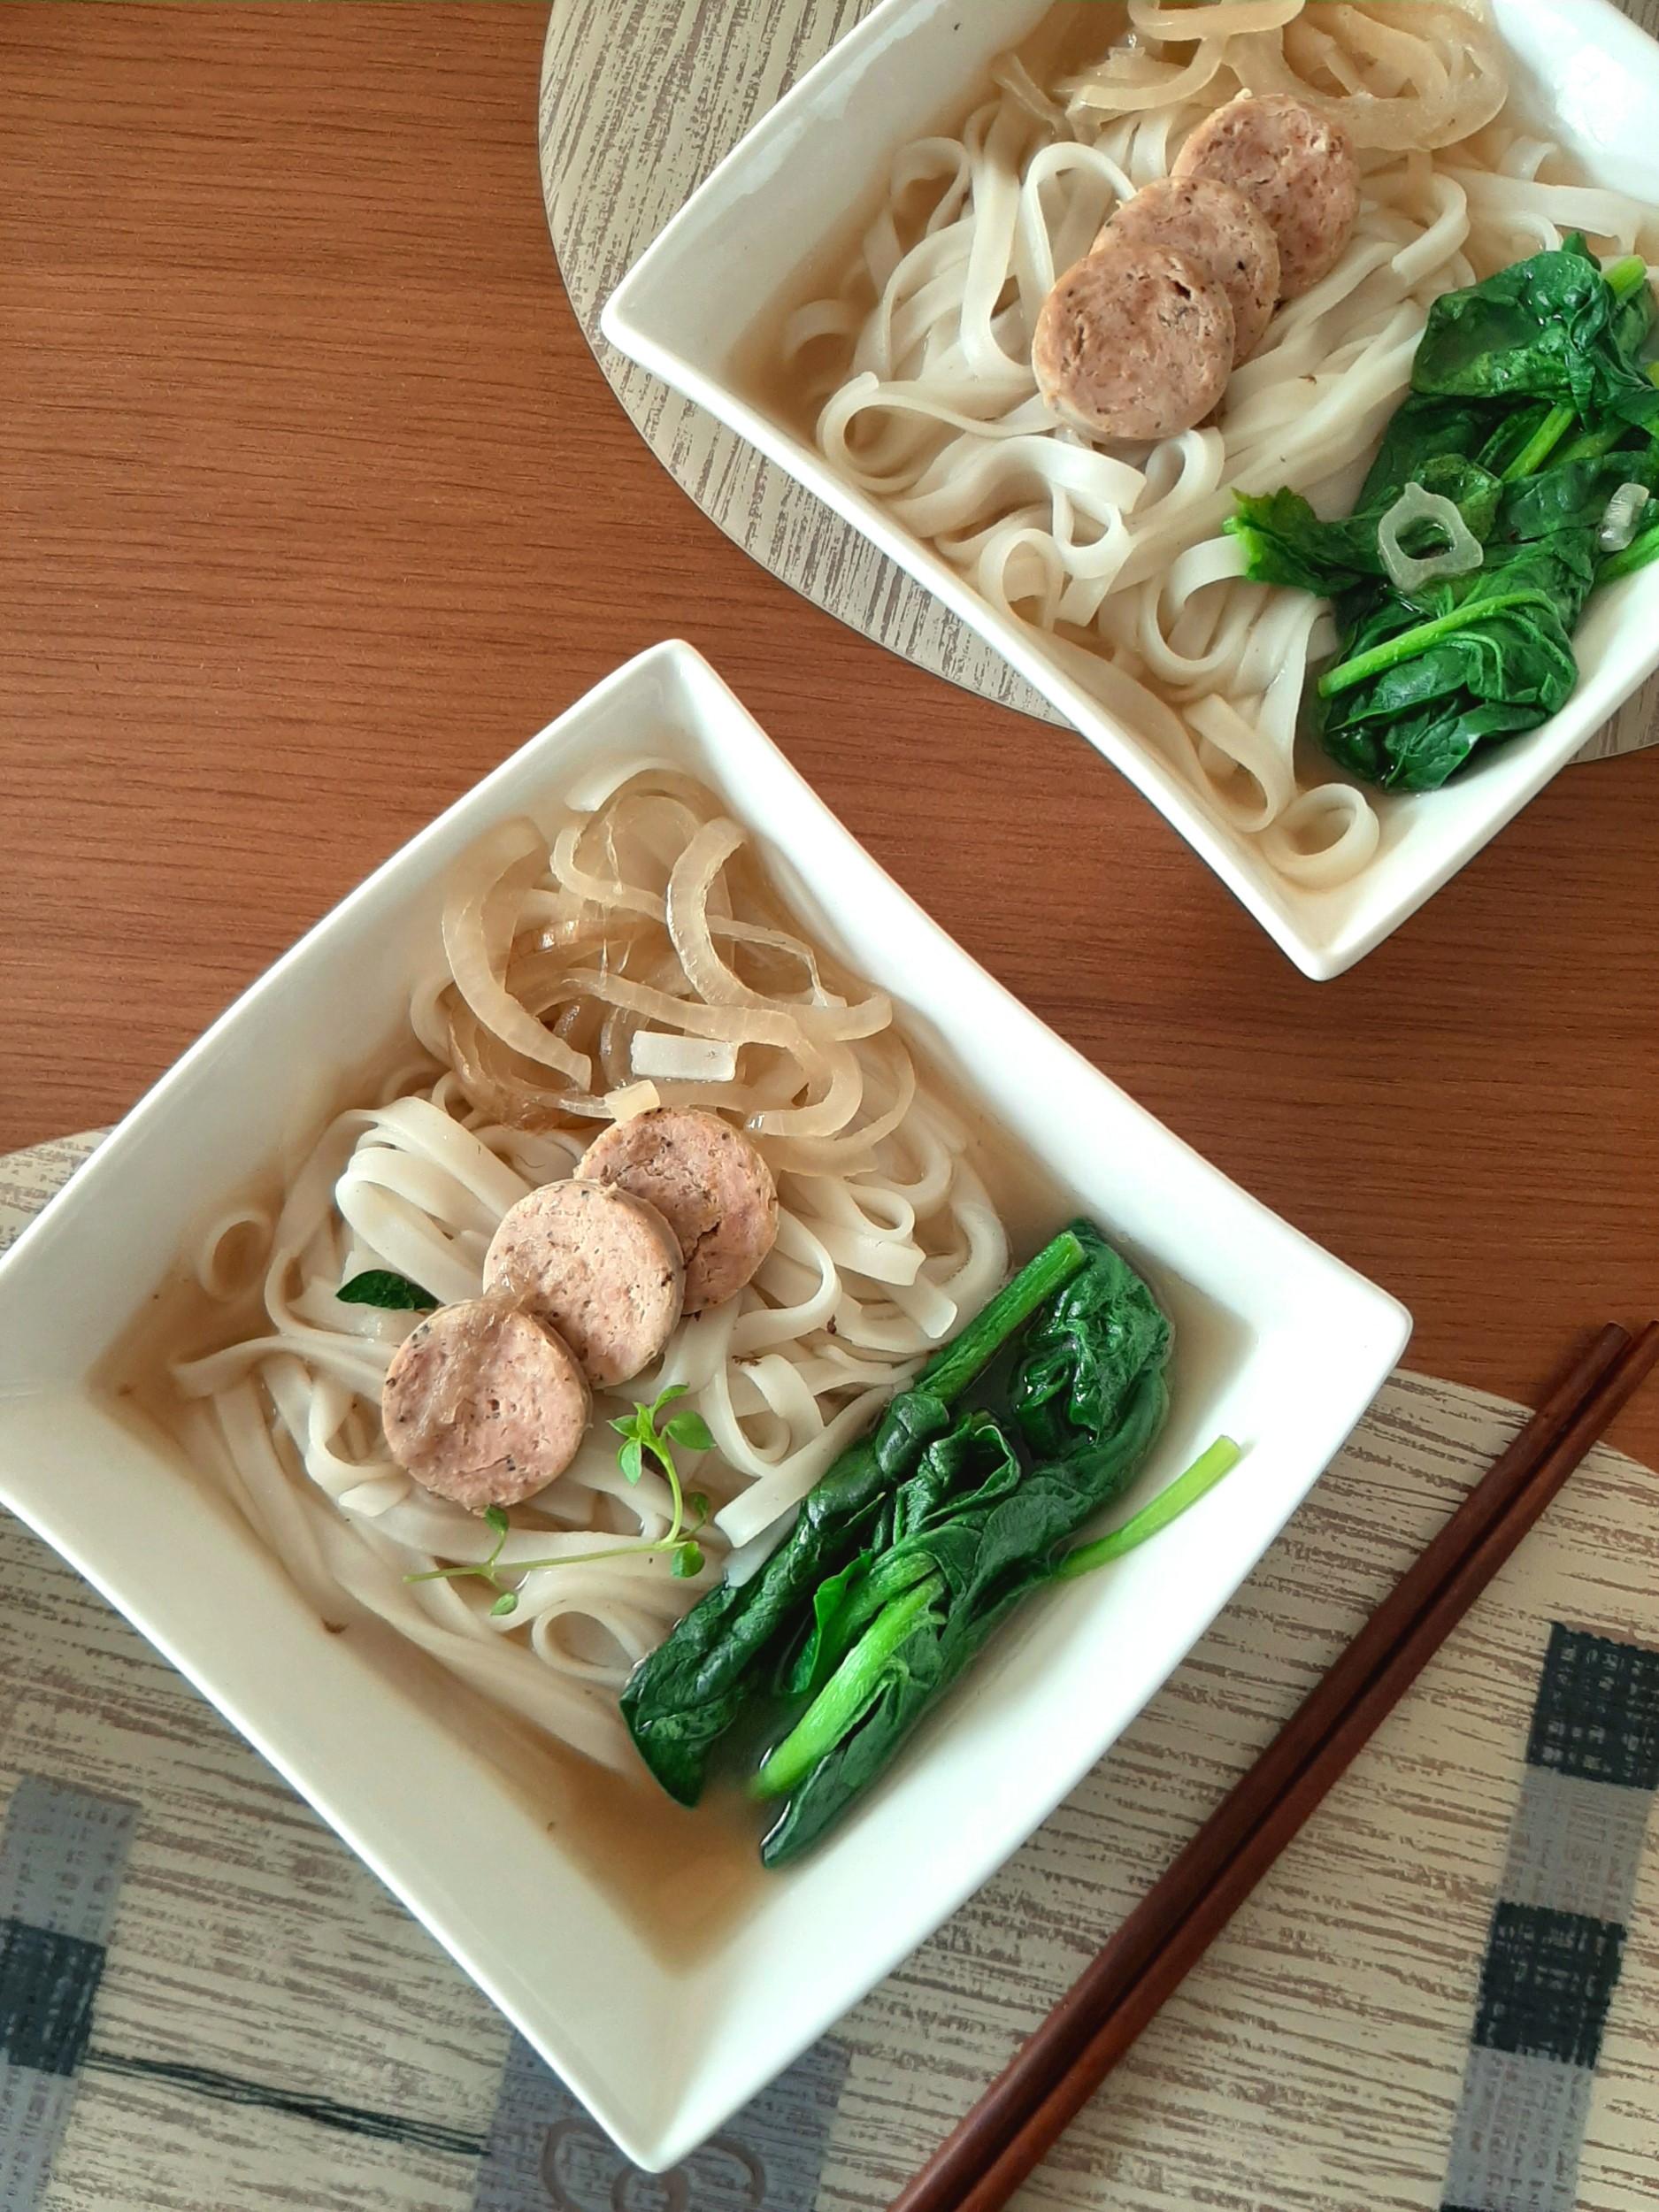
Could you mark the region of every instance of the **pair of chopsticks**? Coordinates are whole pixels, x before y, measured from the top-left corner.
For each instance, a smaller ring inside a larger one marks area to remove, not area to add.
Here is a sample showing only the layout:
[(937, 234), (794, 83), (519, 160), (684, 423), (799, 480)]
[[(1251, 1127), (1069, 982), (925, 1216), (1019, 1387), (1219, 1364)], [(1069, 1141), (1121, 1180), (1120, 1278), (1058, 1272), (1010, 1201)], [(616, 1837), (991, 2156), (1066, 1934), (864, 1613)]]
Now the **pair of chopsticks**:
[(895, 2201), (890, 2212), (996, 2212), (1033, 2170), (1189, 1971), (1507, 1560), (1659, 1358), (1659, 1322), (1635, 1337), (1610, 1324), (1597, 1335), (1288, 1722), (937, 2153)]

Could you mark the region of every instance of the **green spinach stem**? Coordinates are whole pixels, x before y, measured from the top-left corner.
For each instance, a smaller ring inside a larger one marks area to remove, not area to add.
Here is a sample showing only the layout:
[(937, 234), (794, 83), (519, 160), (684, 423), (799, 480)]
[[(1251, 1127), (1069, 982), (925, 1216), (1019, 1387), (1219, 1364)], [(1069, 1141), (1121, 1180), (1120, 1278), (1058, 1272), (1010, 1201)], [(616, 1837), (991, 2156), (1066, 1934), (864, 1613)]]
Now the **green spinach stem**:
[(1626, 549), (1609, 557), (1598, 569), (1596, 580), (1598, 588), (1633, 573), (1659, 557), (1659, 525), (1655, 525), (1635, 538)]
[(1501, 480), (1506, 484), (1515, 482), (1538, 472), (1559, 444), (1561, 440), (1578, 419), (1576, 408), (1559, 402), (1550, 411), (1522, 450), (1504, 471)]
[(1586, 432), (1557, 456), (1558, 465), (1564, 466), (1603, 457), (1631, 431), (1632, 425), (1619, 421), (1594, 433)]
[(1640, 255), (1633, 254), (1622, 258), (1603, 272), (1604, 277), (1616, 299), (1621, 303), (1634, 294), (1647, 279), (1647, 264)]
[(1496, 595), (1489, 598), (1468, 602), (1448, 614), (1418, 626), (1327, 672), (1317, 685), (1320, 697), (1335, 697), (1409, 660), (1417, 657), (1446, 637), (1475, 626), (1484, 619), (1517, 606), (1535, 605), (1554, 611), (1555, 603), (1544, 593), (1532, 590)]
[[(1579, 417), (1574, 406), (1560, 402), (1553, 407), (1523, 449), (1503, 472), (1502, 480), (1510, 484), (1538, 472)], [(1647, 279), (1647, 265), (1640, 256), (1633, 255), (1621, 259), (1602, 273), (1616, 301), (1620, 303), (1633, 295)], [(1628, 426), (1620, 426), (1604, 444), (1578, 439), (1565, 458), (1589, 458), (1611, 449)]]
[[(1624, 420), (1617, 420), (1595, 432), (1587, 432), (1574, 440), (1569, 447), (1557, 456), (1557, 465), (1563, 466), (1579, 462), (1598, 459), (1613, 450), (1624, 438), (1632, 434), (1636, 426)], [(1646, 369), (1649, 382), (1659, 388), (1659, 361), (1655, 361)], [(1636, 452), (1632, 452), (1632, 463), (1641, 457)]]
[(1054, 1580), (1067, 1580), (1084, 1575), (1134, 1550), (1185, 1513), (1237, 1465), (1242, 1455), (1241, 1448), (1230, 1437), (1217, 1438), (1188, 1468), (1119, 1528), (1069, 1553), (1055, 1571)]
[(889, 1662), (945, 1587), (943, 1576), (935, 1573), (893, 1600), (849, 1653), (795, 1727), (771, 1753), (750, 1784), (750, 1795), (762, 1800), (787, 1795), (824, 1759), (862, 1716), (878, 1694)]
[(950, 1344), (920, 1371), (913, 1386), (949, 1404), (967, 1387), (1018, 1328), (1083, 1267), (1086, 1256), (1081, 1241), (1069, 1230), (1058, 1233), (995, 1296)]

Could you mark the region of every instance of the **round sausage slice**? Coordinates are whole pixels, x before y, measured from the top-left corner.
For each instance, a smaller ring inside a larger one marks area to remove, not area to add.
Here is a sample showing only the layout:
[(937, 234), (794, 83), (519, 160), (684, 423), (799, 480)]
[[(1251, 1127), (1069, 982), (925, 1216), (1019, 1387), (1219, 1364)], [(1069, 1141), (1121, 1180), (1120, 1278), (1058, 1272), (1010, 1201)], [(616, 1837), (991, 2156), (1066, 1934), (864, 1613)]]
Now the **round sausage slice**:
[(541, 1490), (572, 1463), (590, 1415), (588, 1386), (567, 1345), (531, 1317), (500, 1301), (485, 1298), (444, 1306), (418, 1325), (394, 1353), (382, 1391), (382, 1424), (392, 1455), (424, 1488), (479, 1513), (490, 1505), (510, 1506)]
[(1256, 206), (1238, 189), (1212, 177), (1196, 175), (1155, 179), (1118, 208), (1094, 242), (1097, 249), (1112, 238), (1139, 248), (1163, 245), (1174, 248), (1202, 265), (1226, 291), (1235, 320), (1235, 361), (1248, 358), (1266, 331), (1279, 295), (1280, 257), (1273, 228)]
[(1358, 215), (1360, 184), (1358, 162), (1349, 134), (1340, 120), (1289, 95), (1243, 95), (1210, 114), (1187, 138), (1172, 165), (1175, 178), (1202, 176), (1230, 185), (1254, 203), (1275, 232), (1280, 259), (1280, 297), (1293, 299), (1310, 290), (1336, 265)]
[(1105, 242), (1058, 280), (1041, 311), (1033, 342), (1033, 365), (1040, 389), (1052, 411), (1071, 425), (1101, 439), (1153, 440), (1190, 429), (1210, 414), (1224, 395), (1234, 356), (1236, 324), (1226, 292), (1208, 269), (1188, 254), (1168, 246), (1141, 246), (1110, 234)]
[(611, 1125), (595, 1141), (579, 1164), (578, 1173), (619, 1187), (649, 1202), (668, 1221), (676, 1236), (686, 1271), (684, 1310), (693, 1314), (730, 1298), (747, 1284), (772, 1248), (778, 1227), (778, 1201), (773, 1179), (763, 1156), (745, 1134), (715, 1113), (698, 1110), (657, 1109)]
[(672, 1229), (650, 1203), (597, 1180), (574, 1179), (546, 1185), (518, 1202), (505, 1214), (485, 1256), (485, 1292), (511, 1301), (554, 1331), (568, 1344), (590, 1384), (602, 1389), (629, 1379), (660, 1356), (680, 1316), (684, 1278), (679, 1243)]

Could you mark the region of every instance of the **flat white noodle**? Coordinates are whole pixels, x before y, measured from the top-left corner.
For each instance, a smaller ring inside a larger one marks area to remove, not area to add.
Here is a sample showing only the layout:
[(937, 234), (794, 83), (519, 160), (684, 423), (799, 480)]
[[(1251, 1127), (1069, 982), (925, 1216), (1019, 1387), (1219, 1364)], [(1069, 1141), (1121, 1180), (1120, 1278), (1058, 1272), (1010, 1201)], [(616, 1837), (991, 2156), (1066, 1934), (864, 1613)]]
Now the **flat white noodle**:
[[(334, 1626), (374, 1616), (481, 1691), (588, 1755), (620, 1767), (632, 1756), (615, 1701), (628, 1671), (718, 1576), (731, 1546), (764, 1547), (837, 1454), (1006, 1276), (1008, 1239), (964, 1152), (965, 1132), (918, 1073), (885, 995), (839, 974), (800, 933), (755, 865), (745, 834), (698, 786), (664, 762), (612, 763), (547, 830), (518, 820), (461, 858), (445, 911), (450, 963), (413, 993), (411, 1051), (374, 1102), (337, 1114), (290, 1179), (276, 1217), (241, 1205), (207, 1226), (190, 1256), (215, 1314), (173, 1361), (182, 1440)], [(595, 1123), (657, 1097), (713, 1105), (744, 1124), (774, 1170), (781, 1200), (776, 1248), (740, 1295), (679, 1325), (657, 1366), (606, 1401), (566, 1475), (512, 1515), (501, 1564), (525, 1576), (518, 1610), (496, 1618), (477, 1578), (411, 1582), (408, 1577), (484, 1558), (495, 1540), (480, 1520), (413, 1484), (387, 1450), (378, 1409), (386, 1365), (419, 1314), (342, 1302), (334, 1294), (357, 1272), (389, 1268), (445, 1302), (479, 1295), (488, 1241), (505, 1211), (536, 1186), (572, 1173)], [(657, 1545), (671, 1528), (671, 1494), (655, 1471), (628, 1485), (605, 1419), (678, 1382), (711, 1429), (713, 1451), (680, 1456), (683, 1477), (714, 1502), (702, 1573), (680, 1580)], [(628, 1074), (635, 1033), (729, 1043), (731, 1080), (628, 1083), (596, 1096), (587, 1083)]]
[[(1508, 65), (1483, 0), (1199, 0), (1192, 5), (1133, 0), (1130, 41), (1064, 80), (1009, 56), (956, 138), (935, 134), (895, 157), (890, 197), (833, 298), (803, 309), (794, 329), (811, 332), (816, 437), (829, 464), (934, 549), (992, 604), (1032, 626), (1043, 648), (1289, 885), (1332, 889), (1363, 869), (1383, 842), (1377, 802), (1341, 784), (1297, 730), (1297, 705), (1310, 663), (1331, 641), (1317, 602), (1242, 582), (1238, 548), (1221, 530), (1239, 493), (1301, 488), (1324, 512), (1346, 511), (1387, 420), (1407, 394), (1415, 351), (1433, 300), (1581, 226), (1608, 254), (1655, 245), (1649, 212), (1622, 196), (1564, 180), (1553, 147), (1503, 124)], [(1032, 330), (1046, 294), (1121, 200), (1167, 170), (1194, 124), (1241, 88), (1293, 92), (1340, 114), (1364, 150), (1361, 216), (1341, 260), (1317, 287), (1279, 311), (1259, 350), (1236, 371), (1215, 424), (1147, 446), (1099, 449), (1048, 415), (1029, 366)]]

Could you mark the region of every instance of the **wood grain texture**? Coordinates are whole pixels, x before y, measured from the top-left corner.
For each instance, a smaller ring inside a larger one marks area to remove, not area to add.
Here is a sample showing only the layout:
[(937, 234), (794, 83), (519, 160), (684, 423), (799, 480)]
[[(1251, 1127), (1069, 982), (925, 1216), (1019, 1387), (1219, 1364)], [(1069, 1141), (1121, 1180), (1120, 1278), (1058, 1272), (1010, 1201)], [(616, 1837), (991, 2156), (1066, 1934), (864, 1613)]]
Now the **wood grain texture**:
[[(857, 836), (975, 955), (1128, 1090), (1264, 1200), (1405, 1298), (1418, 1316), (1414, 1363), (1529, 1400), (1581, 1323), (1644, 1316), (1654, 1302), (1659, 1216), (1659, 933), (1650, 854), (1659, 846), (1659, 756), (1566, 775), (1387, 946), (1334, 985), (1305, 982), (1161, 819), (1075, 738), (941, 684), (808, 605), (733, 547), (663, 472), (608, 392), (561, 291), (542, 218), (534, 142), (541, 5), (62, 6), (21, 0), (0, 9), (0, 1148), (109, 1121), (291, 940), (422, 823), (630, 651), (673, 633), (703, 647)], [(1659, 1407), (1626, 1414), (1618, 1440), (1659, 1460)]]

